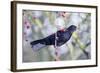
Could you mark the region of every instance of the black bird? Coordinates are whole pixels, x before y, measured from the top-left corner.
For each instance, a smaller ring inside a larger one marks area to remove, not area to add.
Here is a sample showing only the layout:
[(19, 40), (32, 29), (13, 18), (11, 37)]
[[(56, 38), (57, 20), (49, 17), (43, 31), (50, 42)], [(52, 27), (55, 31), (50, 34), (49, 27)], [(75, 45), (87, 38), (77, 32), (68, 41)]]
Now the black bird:
[[(59, 30), (55, 33), (49, 36), (48, 36), (45, 38), (34, 41), (33, 41), (30, 43), (32, 47), (33, 50), (36, 51), (44, 47), (52, 45), (55, 46), (55, 39), (56, 41), (56, 46), (58, 46), (58, 47), (63, 45), (64, 44), (71, 38), (72, 34), (76, 29), (76, 26), (74, 25), (73, 25), (69, 26), (69, 27), (62, 30)], [(57, 37), (57, 38), (56, 39), (56, 37)]]

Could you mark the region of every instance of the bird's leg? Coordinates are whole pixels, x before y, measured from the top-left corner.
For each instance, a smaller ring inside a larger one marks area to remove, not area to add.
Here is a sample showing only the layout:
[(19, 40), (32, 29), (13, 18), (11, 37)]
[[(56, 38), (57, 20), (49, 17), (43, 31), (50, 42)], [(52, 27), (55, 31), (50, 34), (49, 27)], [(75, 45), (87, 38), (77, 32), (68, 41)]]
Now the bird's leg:
[(56, 46), (54, 46), (55, 50), (55, 61), (60, 61), (60, 57), (58, 53), (58, 49), (60, 49)]

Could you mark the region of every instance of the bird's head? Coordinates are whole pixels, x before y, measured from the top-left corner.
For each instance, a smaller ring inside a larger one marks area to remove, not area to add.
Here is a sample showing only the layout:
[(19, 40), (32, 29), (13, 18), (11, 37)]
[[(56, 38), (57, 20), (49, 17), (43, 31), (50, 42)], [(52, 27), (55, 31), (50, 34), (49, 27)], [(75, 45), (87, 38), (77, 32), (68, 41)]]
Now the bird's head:
[(74, 25), (72, 25), (68, 27), (65, 31), (70, 31), (71, 33), (75, 31), (77, 27)]

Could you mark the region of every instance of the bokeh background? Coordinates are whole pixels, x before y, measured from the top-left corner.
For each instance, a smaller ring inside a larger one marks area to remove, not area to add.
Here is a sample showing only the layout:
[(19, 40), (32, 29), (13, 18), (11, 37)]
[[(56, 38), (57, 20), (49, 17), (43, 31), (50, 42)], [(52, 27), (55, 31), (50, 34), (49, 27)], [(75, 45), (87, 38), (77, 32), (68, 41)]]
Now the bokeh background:
[(48, 46), (36, 52), (33, 51), (29, 43), (36, 40), (41, 39), (56, 32), (56, 31), (66, 27), (70, 27), (68, 26), (73, 25), (77, 26), (77, 29), (73, 34), (71, 38), (67, 43), (60, 47), (58, 52), (60, 56), (60, 61), (67, 60), (82, 60), (91, 59), (91, 14), (89, 13), (70, 12), (64, 11), (41, 11), (27, 10), (23, 10), (23, 19), (22, 17), (23, 23), (23, 49), (22, 53), (23, 57), (23, 62), (37, 62), (50, 61), (54, 61), (56, 57), (55, 52), (55, 48), (52, 46)]

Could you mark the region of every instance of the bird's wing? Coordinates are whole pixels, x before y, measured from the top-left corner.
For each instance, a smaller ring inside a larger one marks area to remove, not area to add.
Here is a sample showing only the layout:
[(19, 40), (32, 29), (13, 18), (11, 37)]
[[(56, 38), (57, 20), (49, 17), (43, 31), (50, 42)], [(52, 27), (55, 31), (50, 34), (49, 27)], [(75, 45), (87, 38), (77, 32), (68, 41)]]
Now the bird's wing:
[(55, 38), (55, 34), (51, 34), (53, 35), (50, 35), (45, 38), (39, 40), (33, 41), (30, 43), (32, 47), (33, 50), (36, 51), (37, 51), (42, 48), (47, 46), (48, 45), (53, 45), (54, 43)]

